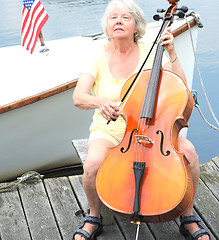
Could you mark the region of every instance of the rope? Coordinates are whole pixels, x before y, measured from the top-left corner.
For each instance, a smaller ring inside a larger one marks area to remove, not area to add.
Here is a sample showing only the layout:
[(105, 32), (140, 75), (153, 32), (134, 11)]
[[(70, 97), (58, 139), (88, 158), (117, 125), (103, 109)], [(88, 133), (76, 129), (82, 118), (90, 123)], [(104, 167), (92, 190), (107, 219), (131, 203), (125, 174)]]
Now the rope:
[(200, 107), (199, 106), (197, 99), (197, 91), (193, 90), (191, 91), (193, 95), (194, 105), (198, 110), (202, 118), (209, 126), (215, 130), (219, 131), (219, 128), (218, 128), (213, 125), (209, 123), (203, 114)]
[[(200, 81), (205, 97), (206, 100), (212, 115), (216, 122), (219, 127), (219, 123), (214, 113), (208, 98), (205, 90), (203, 82), (200, 71), (195, 50), (193, 39), (191, 31), (191, 28), (189, 23), (185, 16), (184, 18), (186, 21), (189, 29), (192, 46), (194, 56), (195, 60), (196, 66), (198, 73)], [(197, 101), (197, 93), (196, 91), (195, 98), (195, 105), (194, 105), (198, 110), (200, 114), (203, 119), (209, 126), (218, 131), (219, 131), (219, 128), (209, 123), (204, 116), (201, 110)], [(195, 14), (194, 12), (190, 12), (187, 16), (193, 16), (196, 21), (198, 25), (198, 26), (202, 28), (203, 26), (199, 19)], [(194, 94), (193, 97), (194, 99)]]
[(5, 186), (1, 186), (0, 189), (0, 193), (14, 191), (12, 190), (17, 189), (18, 186), (23, 183), (24, 184), (31, 183), (35, 183), (42, 179), (44, 177), (38, 173), (34, 171), (30, 171), (25, 173), (22, 176), (17, 178), (18, 179), (14, 181), (10, 183), (9, 183)]

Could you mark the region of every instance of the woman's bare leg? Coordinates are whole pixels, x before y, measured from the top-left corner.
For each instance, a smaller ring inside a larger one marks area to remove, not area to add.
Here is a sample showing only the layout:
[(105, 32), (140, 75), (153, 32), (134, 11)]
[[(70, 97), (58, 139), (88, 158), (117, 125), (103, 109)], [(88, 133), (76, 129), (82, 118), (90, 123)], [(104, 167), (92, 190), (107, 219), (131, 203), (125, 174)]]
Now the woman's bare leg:
[[(193, 198), (191, 203), (187, 210), (184, 212), (183, 217), (193, 215), (193, 207), (196, 194), (198, 189), (200, 173), (199, 159), (197, 154), (193, 145), (190, 141), (183, 137), (179, 137), (178, 145), (179, 151), (184, 153), (186, 155), (185, 156), (190, 163), (189, 168), (192, 177), (193, 183)], [(196, 224), (198, 223), (193, 223), (189, 224), (186, 224), (185, 226), (191, 234), (192, 234), (201, 228)], [(198, 240), (209, 240), (209, 238), (207, 235), (201, 236), (203, 237), (198, 238)]]
[[(87, 157), (85, 161), (84, 168), (83, 181), (83, 185), (86, 195), (90, 209), (90, 216), (98, 217), (99, 218), (100, 217), (101, 203), (97, 194), (96, 189), (96, 176), (101, 163), (105, 158), (108, 152), (109, 148), (115, 146), (111, 142), (105, 139), (100, 139), (100, 138), (91, 141), (88, 147), (88, 152)], [(84, 230), (91, 234), (98, 227), (92, 224), (86, 223), (83, 228), (83, 230)], [(85, 239), (81, 236), (76, 234), (75, 239), (76, 240), (83, 240)]]

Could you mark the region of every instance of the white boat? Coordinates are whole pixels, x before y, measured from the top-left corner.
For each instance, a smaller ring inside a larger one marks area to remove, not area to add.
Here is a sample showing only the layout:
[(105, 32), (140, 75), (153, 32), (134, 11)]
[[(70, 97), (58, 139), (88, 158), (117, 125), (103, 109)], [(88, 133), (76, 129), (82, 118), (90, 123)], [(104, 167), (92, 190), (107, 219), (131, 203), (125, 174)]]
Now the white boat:
[[(90, 124), (93, 111), (82, 111), (73, 106), (72, 94), (85, 56), (94, 45), (99, 44), (103, 44), (107, 41), (102, 34), (101, 36), (75, 37), (45, 42), (49, 50), (48, 56), (39, 52), (41, 44), (37, 45), (33, 55), (29, 54), (22, 46), (16, 46), (0, 48), (1, 63), (0, 80), (1, 81), (0, 94), (0, 181), (4, 181), (19, 176), (25, 172), (31, 170), (41, 171), (63, 167), (74, 166), (79, 166), (81, 162), (72, 146), (72, 139), (87, 138), (89, 133), (88, 129)], [(175, 43), (180, 61), (186, 74), (189, 88), (191, 88), (193, 75), (194, 63), (194, 58), (188, 25), (184, 19), (178, 19), (173, 22), (172, 27), (175, 37)], [(147, 24), (146, 36), (141, 40), (150, 42), (154, 41), (157, 32), (162, 22), (156, 22)], [(198, 34), (197, 14), (196, 17), (191, 16), (187, 17), (190, 24), (195, 48)]]

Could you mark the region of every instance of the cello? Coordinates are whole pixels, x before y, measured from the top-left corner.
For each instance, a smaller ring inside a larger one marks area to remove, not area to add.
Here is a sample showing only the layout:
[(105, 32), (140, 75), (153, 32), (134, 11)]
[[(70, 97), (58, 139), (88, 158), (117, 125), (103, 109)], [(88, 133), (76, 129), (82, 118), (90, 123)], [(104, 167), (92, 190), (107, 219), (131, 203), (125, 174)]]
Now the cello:
[[(159, 40), (157, 47), (152, 68), (140, 71), (125, 83), (121, 92), (121, 100), (120, 113), (126, 121), (126, 130), (123, 139), (119, 145), (110, 149), (108, 155), (102, 163), (98, 171), (96, 181), (97, 194), (102, 202), (116, 214), (135, 223), (142, 222), (164, 222), (172, 220), (181, 215), (188, 207), (192, 201), (193, 191), (192, 179), (189, 170), (189, 164), (183, 153), (179, 152), (177, 148), (179, 131), (184, 127), (188, 127), (188, 121), (192, 112), (193, 104), (192, 96), (184, 80), (178, 75), (171, 71), (162, 69), (161, 64), (164, 49)], [(159, 34), (161, 35), (165, 28), (173, 21), (173, 15), (177, 8), (177, 2), (180, 0), (168, 0), (171, 4), (165, 12), (162, 25)]]

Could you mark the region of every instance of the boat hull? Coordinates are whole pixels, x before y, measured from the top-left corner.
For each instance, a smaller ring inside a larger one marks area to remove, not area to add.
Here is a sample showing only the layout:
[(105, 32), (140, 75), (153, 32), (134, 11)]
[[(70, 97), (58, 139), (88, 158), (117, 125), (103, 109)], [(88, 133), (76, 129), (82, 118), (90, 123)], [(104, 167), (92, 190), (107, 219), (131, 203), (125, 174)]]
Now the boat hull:
[(92, 118), (92, 111), (82, 111), (74, 107), (73, 106), (72, 96), (73, 90), (69, 89), (67, 91), (57, 94), (45, 99), (5, 113), (0, 115), (0, 130), (1, 134), (0, 143), (0, 150), (1, 154), (0, 161), (0, 181), (7, 180), (19, 176), (27, 171), (32, 170), (42, 171), (55, 168), (72, 165), (81, 164), (81, 161), (78, 157), (71, 144), (72, 139), (87, 138), (88, 136), (90, 122)]
[[(49, 56), (40, 56), (39, 51), (40, 46), (36, 46), (35, 54), (31, 55), (24, 50), (21, 46), (16, 46), (0, 49), (0, 53), (4, 62), (1, 63), (0, 79), (5, 81), (1, 81), (0, 96), (0, 131), (1, 135), (0, 140), (0, 182), (19, 176), (25, 172), (31, 170), (42, 171), (72, 165), (82, 164), (72, 145), (72, 139), (87, 138), (89, 133), (89, 126), (91, 122), (93, 111), (83, 111), (76, 108), (73, 104), (72, 95), (74, 90), (75, 82), (86, 54), (91, 47), (98, 44), (105, 44), (107, 40), (102, 38), (95, 40), (91, 37), (72, 37), (72, 38), (50, 41), (46, 43), (50, 50)], [(191, 90), (193, 77), (194, 61), (194, 56), (189, 31), (186, 31), (175, 38), (175, 44), (179, 59), (186, 74), (188, 86)], [(143, 41), (151, 43), (154, 39), (161, 23), (154, 23), (148, 24), (146, 38), (144, 36)], [(196, 47), (198, 32), (198, 26), (196, 25), (191, 28), (194, 42), (194, 47)], [(183, 25), (183, 19), (172, 25), (173, 30)], [(186, 135), (186, 130), (181, 134)]]

